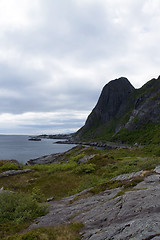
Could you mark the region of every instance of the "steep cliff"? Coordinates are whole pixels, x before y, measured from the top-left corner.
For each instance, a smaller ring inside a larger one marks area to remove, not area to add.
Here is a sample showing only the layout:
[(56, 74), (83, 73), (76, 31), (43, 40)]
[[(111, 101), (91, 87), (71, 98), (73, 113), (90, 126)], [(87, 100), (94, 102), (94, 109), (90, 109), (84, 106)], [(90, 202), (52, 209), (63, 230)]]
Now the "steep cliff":
[(159, 79), (153, 79), (145, 84), (144, 86), (136, 91), (136, 97), (133, 110), (130, 116), (130, 118), (128, 122), (126, 123), (125, 128), (130, 129), (134, 129), (143, 124), (148, 122), (157, 123), (159, 124), (160, 122), (160, 77), (157, 78)]
[(137, 134), (142, 130), (144, 131), (148, 131), (147, 127), (154, 128), (156, 132), (160, 127), (160, 77), (157, 79), (153, 79), (145, 84), (141, 89), (135, 89), (128, 80), (127, 78), (122, 77), (111, 81), (106, 85), (104, 87), (97, 103), (95, 107), (90, 114), (87, 119), (85, 124), (76, 134), (76, 138), (88, 140), (92, 139), (105, 141), (110, 140), (116, 140), (125, 142), (132, 142), (136, 141), (136, 135), (131, 140), (131, 133), (138, 129)]

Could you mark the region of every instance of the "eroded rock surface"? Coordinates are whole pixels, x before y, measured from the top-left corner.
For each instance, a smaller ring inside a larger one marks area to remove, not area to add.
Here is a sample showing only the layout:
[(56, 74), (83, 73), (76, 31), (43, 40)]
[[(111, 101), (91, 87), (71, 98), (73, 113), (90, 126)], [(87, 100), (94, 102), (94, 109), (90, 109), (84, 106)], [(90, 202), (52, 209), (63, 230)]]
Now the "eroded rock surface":
[[(38, 218), (30, 227), (30, 229), (42, 226), (53, 226), (61, 224), (68, 223), (75, 221), (82, 222), (84, 226), (81, 239), (86, 240), (126, 240), (130, 239), (137, 240), (160, 239), (160, 175), (156, 172), (151, 175), (145, 177), (143, 181), (129, 191), (126, 192), (122, 195), (116, 195), (123, 189), (121, 188), (106, 190), (96, 195), (87, 197), (83, 197), (87, 191), (78, 194), (58, 201), (54, 201), (50, 203), (50, 212), (45, 216)], [(133, 180), (135, 173), (131, 175)], [(81, 199), (77, 198), (81, 195)]]
[(6, 177), (20, 174), (27, 173), (33, 171), (32, 169), (25, 169), (23, 170), (10, 170), (0, 173), (0, 177)]
[(56, 153), (58, 154), (53, 154), (40, 157), (35, 159), (29, 159), (31, 160), (27, 161), (27, 165), (42, 164), (58, 163), (60, 162), (59, 159), (61, 156), (64, 156), (60, 153)]

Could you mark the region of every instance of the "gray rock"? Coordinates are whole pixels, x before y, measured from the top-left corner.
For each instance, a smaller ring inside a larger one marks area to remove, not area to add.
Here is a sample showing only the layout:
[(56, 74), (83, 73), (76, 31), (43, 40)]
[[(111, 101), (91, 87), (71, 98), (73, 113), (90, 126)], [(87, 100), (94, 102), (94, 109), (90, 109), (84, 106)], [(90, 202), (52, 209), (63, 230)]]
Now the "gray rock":
[(141, 182), (134, 187), (138, 189), (145, 188), (154, 188), (152, 189), (156, 188), (160, 188), (160, 175), (156, 174), (149, 176), (144, 179), (145, 180)]
[(2, 186), (0, 189), (0, 193), (3, 193), (4, 192), (4, 188)]
[(160, 174), (160, 166), (157, 166), (154, 170), (155, 172)]
[(140, 176), (143, 172), (143, 170), (137, 172), (135, 172), (128, 174), (123, 174), (113, 178), (110, 180), (116, 180), (120, 181), (127, 180)]
[(54, 197), (51, 197), (47, 199), (47, 202), (50, 202), (54, 200)]
[(58, 163), (60, 162), (59, 159), (62, 155), (63, 157), (63, 154), (59, 153), (55, 153), (57, 154), (53, 154), (40, 157), (35, 159), (29, 159), (31, 160), (27, 161), (27, 165), (43, 164)]
[(94, 154), (92, 155), (86, 155), (78, 160), (77, 162), (78, 164), (85, 163), (86, 163), (96, 155)]
[[(159, 239), (160, 229), (160, 188), (159, 175), (154, 174), (145, 178), (143, 182), (139, 183), (137, 187), (121, 196), (115, 196), (120, 192), (121, 188), (106, 190), (96, 195), (85, 198), (83, 194), (88, 191), (86, 190), (77, 195), (83, 197), (80, 199), (74, 200), (77, 194), (58, 201), (54, 201), (50, 203), (50, 212), (45, 216), (39, 218), (28, 228), (30, 229), (42, 226), (53, 226), (74, 221), (82, 222), (84, 225), (82, 232), (82, 239), (85, 240), (125, 240), (130, 239), (134, 240)], [(142, 186), (142, 189), (137, 189)]]
[(25, 169), (23, 170), (10, 170), (0, 173), (0, 177), (6, 177), (15, 175), (20, 174), (27, 173), (35, 170), (29, 169)]

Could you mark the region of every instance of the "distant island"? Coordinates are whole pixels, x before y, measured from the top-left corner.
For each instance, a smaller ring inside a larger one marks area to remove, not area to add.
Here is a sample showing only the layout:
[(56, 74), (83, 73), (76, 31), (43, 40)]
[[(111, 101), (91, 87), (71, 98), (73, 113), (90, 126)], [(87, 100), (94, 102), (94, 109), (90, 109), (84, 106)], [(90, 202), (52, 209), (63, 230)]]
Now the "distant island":
[(73, 136), (73, 134), (48, 134), (50, 135), (44, 134), (40, 134), (42, 135), (30, 136), (29, 137), (29, 138), (34, 139), (71, 139)]

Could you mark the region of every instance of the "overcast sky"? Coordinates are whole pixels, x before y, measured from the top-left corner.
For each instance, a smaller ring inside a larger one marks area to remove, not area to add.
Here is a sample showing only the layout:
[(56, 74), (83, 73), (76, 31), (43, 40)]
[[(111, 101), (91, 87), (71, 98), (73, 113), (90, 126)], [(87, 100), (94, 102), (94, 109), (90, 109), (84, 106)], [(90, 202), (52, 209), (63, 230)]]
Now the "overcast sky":
[(33, 0), (0, 0), (0, 133), (32, 134), (51, 133), (65, 133), (74, 132), (82, 126), (91, 110), (95, 106), (103, 86), (111, 80), (122, 76), (127, 77), (134, 87), (139, 88), (146, 82), (154, 77), (157, 78), (160, 73), (160, 0)]

